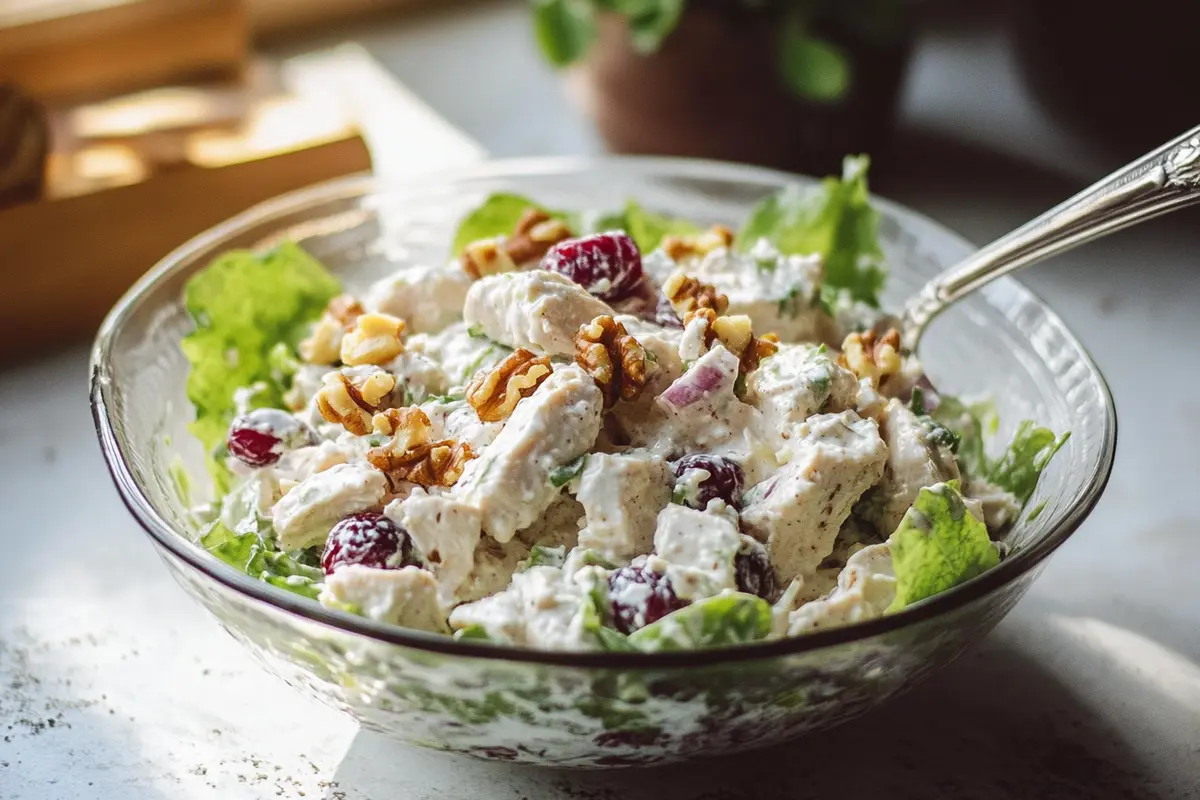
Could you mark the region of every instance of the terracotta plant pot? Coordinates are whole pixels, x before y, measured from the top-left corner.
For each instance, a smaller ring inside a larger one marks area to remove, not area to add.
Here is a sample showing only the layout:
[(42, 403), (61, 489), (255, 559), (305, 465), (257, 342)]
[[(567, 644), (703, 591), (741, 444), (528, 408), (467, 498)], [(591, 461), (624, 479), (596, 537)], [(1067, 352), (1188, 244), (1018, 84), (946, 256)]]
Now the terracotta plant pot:
[(644, 56), (631, 46), (623, 18), (611, 14), (600, 20), (599, 39), (581, 70), (591, 113), (608, 147), (615, 152), (682, 155), (756, 163), (820, 175), (838, 172), (844, 154), (866, 152), (879, 158), (892, 132), (899, 92), (911, 50), (911, 33), (907, 30), (885, 42), (866, 42), (828, 25), (817, 30), (823, 38), (840, 46), (850, 62), (851, 76), (848, 91), (835, 102), (806, 101), (788, 89), (781, 76), (777, 59), (780, 22), (777, 14), (730, 4), (692, 4), (658, 52)]

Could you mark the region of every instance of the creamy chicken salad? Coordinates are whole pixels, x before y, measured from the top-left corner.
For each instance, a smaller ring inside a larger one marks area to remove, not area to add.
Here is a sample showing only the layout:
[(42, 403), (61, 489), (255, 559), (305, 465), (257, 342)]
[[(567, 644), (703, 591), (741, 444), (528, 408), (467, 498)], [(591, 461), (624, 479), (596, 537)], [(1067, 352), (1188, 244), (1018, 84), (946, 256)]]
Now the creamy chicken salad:
[(999, 563), (1004, 552), (996, 537), (1019, 518), (1046, 463), (1066, 439), (1027, 421), (998, 458), (984, 452), (996, 420), (986, 403), (968, 403), (936, 391), (877, 303), (884, 276), (862, 158), (850, 158), (841, 179), (764, 200), (738, 231), (663, 217), (632, 202), (616, 214), (548, 209), (531, 198), (494, 194), (463, 220), (446, 263), (407, 267), (360, 291), (341, 286), (305, 250), (288, 242), (267, 253), (229, 252), (191, 280), (185, 297), (197, 329), (182, 344), (192, 366), (187, 393), (197, 409), (193, 431), (207, 447), (219, 501), (199, 508), (202, 546), (241, 571), (325, 605), (395, 625), (475, 640), (553, 650), (679, 650), (793, 636), (881, 617), (952, 587)]

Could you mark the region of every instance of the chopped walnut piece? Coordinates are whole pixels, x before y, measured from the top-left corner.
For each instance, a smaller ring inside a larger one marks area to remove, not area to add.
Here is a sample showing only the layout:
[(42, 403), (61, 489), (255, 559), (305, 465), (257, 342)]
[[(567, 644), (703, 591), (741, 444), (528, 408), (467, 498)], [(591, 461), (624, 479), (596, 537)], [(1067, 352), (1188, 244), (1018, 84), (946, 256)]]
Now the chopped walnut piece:
[(771, 332), (759, 338), (753, 334), (751, 320), (747, 315), (717, 316), (712, 309), (700, 308), (687, 314), (684, 321), (685, 326), (697, 319), (704, 319), (707, 325), (704, 337), (705, 347), (711, 347), (718, 340), (729, 351), (740, 358), (740, 374), (745, 374), (756, 369), (762, 359), (775, 354), (778, 350), (779, 337)]
[(333, 298), (328, 304), (321, 317), (314, 325), (310, 335), (299, 343), (299, 351), (302, 359), (308, 363), (330, 365), (338, 363), (340, 357), (343, 338), (347, 332), (353, 328), (357, 320), (365, 311), (361, 304), (350, 295), (344, 294)]
[(661, 246), (665, 253), (674, 260), (679, 261), (689, 258), (703, 256), (719, 248), (727, 248), (733, 245), (735, 234), (731, 229), (723, 225), (715, 225), (707, 231), (697, 234), (680, 236), (676, 235), (669, 235), (664, 237)]
[(519, 266), (540, 260), (552, 246), (571, 237), (572, 233), (569, 227), (561, 220), (553, 218), (543, 210), (535, 208), (527, 208), (519, 220), (512, 236), (505, 242), (504, 247), (509, 257)]
[(682, 318), (690, 312), (700, 309), (712, 309), (716, 315), (725, 313), (728, 307), (728, 298), (717, 291), (715, 287), (687, 275), (680, 269), (671, 274), (663, 285), (663, 291), (675, 312)]
[(740, 373), (745, 374), (757, 369), (762, 359), (776, 354), (779, 349), (779, 337), (772, 332), (759, 337), (753, 337), (747, 347), (740, 356)]
[(494, 422), (507, 419), (521, 399), (532, 394), (551, 372), (552, 368), (548, 357), (540, 356), (525, 348), (519, 348), (488, 371), (477, 374), (466, 389), (465, 397), (483, 422)]
[(348, 431), (356, 435), (366, 435), (372, 428), (373, 414), (378, 411), (383, 401), (396, 385), (395, 377), (385, 371), (377, 371), (364, 378), (351, 378), (339, 372), (331, 373), (324, 378), (324, 384), (316, 395), (317, 407), (322, 417), (331, 423), (340, 424)]
[(401, 338), (406, 322), (396, 317), (381, 313), (367, 313), (358, 316), (354, 328), (343, 336), (340, 346), (340, 354), (342, 362), (351, 366), (383, 364), (395, 358), (405, 350)]
[(611, 408), (620, 399), (632, 401), (637, 399), (644, 388), (646, 380), (646, 352), (636, 338), (629, 334), (623, 325), (607, 315), (602, 315), (581, 326), (574, 339), (576, 362), (594, 379), (604, 398), (604, 408)]
[(460, 260), (464, 271), (476, 280), (487, 275), (513, 271), (541, 259), (552, 246), (571, 237), (573, 233), (562, 220), (552, 218), (548, 213), (540, 209), (530, 207), (525, 210), (517, 224), (512, 235), (473, 241), (466, 246)]
[(423, 441), (427, 441), (432, 430), (430, 422), (424, 411), (417, 407), (389, 409), (376, 413), (372, 420), (373, 429), (375, 433), (391, 436), (395, 435), (398, 430), (404, 429), (409, 431), (411, 436), (414, 432), (422, 430), (426, 431)]
[(894, 328), (890, 328), (881, 336), (874, 330), (847, 335), (843, 343), (839, 363), (853, 372), (857, 377), (869, 379), (874, 387), (878, 387), (885, 378), (900, 371), (901, 365), (899, 332)]
[(513, 271), (518, 267), (508, 254), (504, 246), (504, 240), (499, 238), (477, 240), (466, 245), (460, 260), (463, 269), (472, 279), (477, 280), (485, 276)]
[(469, 445), (449, 440), (431, 441), (432, 427), (427, 415), (420, 408), (413, 407), (402, 409), (393, 409), (376, 416), (377, 428), (391, 427), (392, 439), (385, 445), (371, 449), (367, 455), (368, 462), (385, 474), (393, 491), (400, 482), (415, 483), (425, 487), (438, 486), (449, 487), (454, 485), (461, 476), (467, 462), (476, 456)]

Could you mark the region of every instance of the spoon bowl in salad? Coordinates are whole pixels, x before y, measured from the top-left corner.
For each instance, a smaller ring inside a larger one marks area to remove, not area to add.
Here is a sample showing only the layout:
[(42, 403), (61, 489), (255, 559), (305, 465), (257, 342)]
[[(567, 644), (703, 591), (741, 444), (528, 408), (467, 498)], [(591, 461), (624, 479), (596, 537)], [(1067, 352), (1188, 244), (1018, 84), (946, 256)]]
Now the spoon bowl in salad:
[[(118, 490), (178, 581), (271, 670), (293, 685), (349, 713), (367, 727), (410, 743), (500, 760), (577, 767), (650, 764), (767, 745), (856, 716), (951, 660), (988, 632), (1026, 591), (1050, 553), (1080, 525), (1104, 490), (1115, 450), (1116, 422), (1111, 396), (1092, 360), (1058, 317), (1013, 279), (1001, 279), (942, 314), (923, 340), (921, 355), (928, 382), (944, 395), (991, 395), (997, 422), (984, 459), (1000, 464), (1004, 447), (1027, 419), (1070, 436), (1061, 442), (1016, 518), (999, 533), (1004, 559), (944, 590), (919, 594), (854, 624), (800, 627), (796, 636), (744, 636), (748, 643), (706, 638), (702, 624), (682, 651), (671, 637), (604, 634), (613, 645), (581, 651), (520, 646), (482, 625), (459, 625), (458, 637), (391, 624), (347, 603), (314, 601), (313, 564), (284, 568), (292, 554), (249, 548), (242, 571), (222, 561), (196, 507), (214, 499), (205, 465), (211, 456), (192, 434), (193, 400), (202, 395), (179, 343), (197, 327), (184, 299), (189, 281), (229, 250), (266, 251), (287, 241), (300, 245), (344, 286), (358, 291), (405, 266), (445, 263), (462, 219), (498, 192), (527, 196), (547, 208), (575, 211), (621, 209), (632, 198), (652, 212), (705, 225), (740, 225), (763, 199), (783, 191), (817, 192), (813, 180), (742, 166), (673, 159), (609, 158), (501, 162), (390, 187), (367, 177), (340, 180), (270, 201), (202, 234), (169, 255), (123, 298), (100, 330), (93, 356), (92, 403), (99, 437)], [(886, 280), (881, 305), (894, 309), (925, 281), (972, 252), (969, 244), (920, 215), (873, 197)]]

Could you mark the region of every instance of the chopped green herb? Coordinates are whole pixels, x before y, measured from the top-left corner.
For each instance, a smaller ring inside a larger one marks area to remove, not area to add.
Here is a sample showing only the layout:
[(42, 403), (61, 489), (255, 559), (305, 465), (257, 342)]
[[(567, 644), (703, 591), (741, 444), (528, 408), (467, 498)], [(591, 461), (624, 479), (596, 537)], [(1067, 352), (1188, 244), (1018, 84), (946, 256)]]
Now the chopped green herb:
[(564, 486), (581, 474), (586, 464), (587, 456), (585, 454), (565, 464), (553, 469), (550, 474), (550, 482), (553, 487), (560, 488)]

